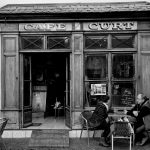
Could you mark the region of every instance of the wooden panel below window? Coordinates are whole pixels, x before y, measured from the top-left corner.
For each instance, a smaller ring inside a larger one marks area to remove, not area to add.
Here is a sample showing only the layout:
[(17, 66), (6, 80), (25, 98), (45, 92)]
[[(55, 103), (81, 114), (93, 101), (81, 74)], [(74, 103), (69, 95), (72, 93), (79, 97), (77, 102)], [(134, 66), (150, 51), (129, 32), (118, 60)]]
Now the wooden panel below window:
[(150, 34), (145, 34), (141, 36), (141, 44), (140, 42), (141, 46), (141, 51), (150, 51)]
[(149, 93), (150, 89), (150, 54), (145, 54), (147, 55), (142, 55), (141, 58), (141, 65), (142, 71), (141, 69), (142, 81), (142, 90), (145, 95), (149, 97), (150, 97), (150, 91)]
[(81, 89), (82, 85), (81, 87), (82, 80), (81, 82), (82, 75), (81, 64), (81, 60), (82, 62), (81, 56), (80, 54), (76, 54), (74, 57), (74, 105), (77, 109), (78, 106), (78, 108), (82, 106), (82, 98), (83, 100), (82, 95), (82, 87)]
[(5, 78), (4, 82), (5, 80), (4, 85), (5, 86), (4, 93), (5, 91), (4, 96), (4, 107), (7, 108), (17, 108), (16, 90), (16, 62), (15, 64), (16, 60), (15, 57), (11, 56), (12, 57), (5, 57), (5, 74), (4, 78)]

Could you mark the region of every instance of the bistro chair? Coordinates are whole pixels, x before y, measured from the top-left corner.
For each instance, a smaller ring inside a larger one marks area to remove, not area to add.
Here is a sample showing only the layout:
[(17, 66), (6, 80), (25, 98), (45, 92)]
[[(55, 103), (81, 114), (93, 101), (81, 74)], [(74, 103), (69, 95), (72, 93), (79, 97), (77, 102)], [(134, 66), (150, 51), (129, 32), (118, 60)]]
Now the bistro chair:
[(145, 130), (146, 131), (149, 138), (150, 140), (150, 113), (148, 116), (147, 114), (144, 118), (143, 116), (143, 119)]
[(129, 139), (130, 141), (129, 149), (131, 150), (132, 144), (132, 140), (133, 142), (133, 146), (134, 144), (134, 131), (131, 125), (128, 121), (114, 121), (114, 128), (112, 132), (112, 150), (114, 149), (114, 141), (115, 137), (117, 139)]
[(87, 130), (88, 138), (88, 147), (89, 145), (89, 131), (94, 131), (93, 134), (93, 138), (95, 135), (95, 130), (98, 130), (98, 128), (94, 127), (90, 127), (88, 121), (89, 123), (89, 118), (91, 117), (93, 112), (88, 110), (84, 111), (80, 114), (80, 120), (82, 129), (81, 130), (80, 137), (81, 139), (83, 130)]
[(8, 119), (6, 118), (0, 118), (0, 138), (3, 145), (5, 149), (6, 150), (7, 150), (6, 146), (3, 140), (2, 135), (6, 126), (6, 125), (8, 121)]

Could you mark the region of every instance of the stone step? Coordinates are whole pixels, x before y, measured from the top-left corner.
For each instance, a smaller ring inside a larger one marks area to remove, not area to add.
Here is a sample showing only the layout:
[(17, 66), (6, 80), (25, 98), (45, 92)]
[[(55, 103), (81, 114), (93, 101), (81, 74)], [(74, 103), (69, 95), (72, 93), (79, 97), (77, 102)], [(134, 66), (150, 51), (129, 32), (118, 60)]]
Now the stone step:
[(69, 147), (69, 130), (59, 129), (46, 129), (44, 130), (35, 130), (32, 132), (31, 139), (29, 143), (29, 148), (36, 148), (40, 147), (43, 148), (41, 147), (45, 148), (43, 147), (55, 148), (60, 147), (58, 148), (63, 147), (63, 148), (65, 147)]

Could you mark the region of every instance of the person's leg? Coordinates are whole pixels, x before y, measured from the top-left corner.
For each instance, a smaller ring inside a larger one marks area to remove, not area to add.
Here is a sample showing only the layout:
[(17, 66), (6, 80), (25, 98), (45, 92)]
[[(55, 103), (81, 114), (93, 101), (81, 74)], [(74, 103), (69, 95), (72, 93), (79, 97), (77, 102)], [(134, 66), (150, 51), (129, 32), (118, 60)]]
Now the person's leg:
[(101, 135), (101, 140), (99, 144), (100, 145), (107, 147), (110, 146), (110, 137), (108, 137), (110, 134), (110, 123), (107, 123), (105, 120), (100, 126), (100, 128), (104, 130), (102, 134)]
[(145, 144), (148, 140), (148, 135), (146, 131), (143, 131), (140, 136), (141, 136), (141, 140), (140, 141), (136, 143), (136, 145), (140, 145), (141, 146)]

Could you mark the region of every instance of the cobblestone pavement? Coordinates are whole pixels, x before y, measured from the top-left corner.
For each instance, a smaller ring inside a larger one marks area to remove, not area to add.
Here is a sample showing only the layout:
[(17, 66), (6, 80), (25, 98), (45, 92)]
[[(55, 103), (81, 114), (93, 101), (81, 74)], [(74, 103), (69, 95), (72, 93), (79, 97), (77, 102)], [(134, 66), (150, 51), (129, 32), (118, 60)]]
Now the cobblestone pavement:
[[(99, 140), (98, 138), (92, 139), (91, 137), (90, 141), (90, 145), (88, 148), (87, 142), (87, 138), (81, 138), (83, 139), (77, 138), (70, 138), (70, 144), (69, 148), (39, 148), (31, 149), (34, 150), (111, 150), (111, 147), (105, 147), (99, 146)], [(30, 138), (20, 138), (18, 139), (3, 139), (4, 143), (6, 144), (7, 150), (31, 150), (28, 147), (28, 145)], [(129, 141), (125, 140), (120, 140), (122, 141), (115, 141), (114, 146), (114, 150), (129, 150)], [(143, 146), (136, 146), (132, 147), (132, 150), (149, 150), (150, 148), (150, 141), (149, 141)], [(0, 150), (3, 150), (4, 148), (1, 142), (0, 143)]]

